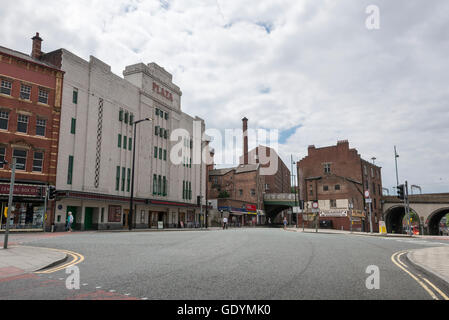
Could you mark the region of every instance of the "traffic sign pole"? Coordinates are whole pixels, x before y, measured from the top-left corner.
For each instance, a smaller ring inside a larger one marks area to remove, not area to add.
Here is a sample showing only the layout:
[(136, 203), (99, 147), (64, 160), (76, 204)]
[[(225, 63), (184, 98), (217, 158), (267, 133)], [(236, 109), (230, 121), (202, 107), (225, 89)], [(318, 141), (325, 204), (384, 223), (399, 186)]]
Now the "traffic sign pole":
[(9, 232), (10, 222), (11, 217), (12, 213), (12, 206), (14, 187), (15, 179), (16, 159), (17, 158), (13, 158), (12, 163), (12, 171), (11, 176), (10, 189), (8, 203), (8, 208), (6, 221), (6, 225), (4, 241), (4, 249), (7, 249)]

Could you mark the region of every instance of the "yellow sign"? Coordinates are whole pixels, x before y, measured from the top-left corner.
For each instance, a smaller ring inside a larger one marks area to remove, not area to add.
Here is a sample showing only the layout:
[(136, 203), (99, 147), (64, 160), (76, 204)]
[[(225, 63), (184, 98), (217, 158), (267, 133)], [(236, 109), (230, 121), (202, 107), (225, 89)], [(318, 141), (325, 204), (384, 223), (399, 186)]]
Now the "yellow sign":
[(5, 207), (4, 210), (4, 217), (7, 218), (8, 207)]
[(379, 221), (379, 233), (382, 234), (387, 234), (386, 225), (384, 221)]

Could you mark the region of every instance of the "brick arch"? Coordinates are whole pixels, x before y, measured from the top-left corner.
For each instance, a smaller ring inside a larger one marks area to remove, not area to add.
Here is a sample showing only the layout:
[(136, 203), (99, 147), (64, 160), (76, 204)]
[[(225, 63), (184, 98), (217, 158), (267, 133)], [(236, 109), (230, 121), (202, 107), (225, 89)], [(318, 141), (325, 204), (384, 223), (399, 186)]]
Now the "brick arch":
[[(395, 205), (387, 209), (384, 214), (385, 221), (388, 233), (403, 233), (402, 222), (404, 217), (406, 213), (405, 205), (399, 204), (400, 205)], [(422, 222), (421, 219), (422, 215), (410, 205), (410, 210), (414, 212), (418, 215), (420, 226)]]
[(449, 207), (444, 207), (434, 211), (430, 214), (426, 220), (427, 230), (428, 230), (428, 234), (433, 235), (439, 235), (439, 225), (440, 221), (445, 215), (449, 213)]

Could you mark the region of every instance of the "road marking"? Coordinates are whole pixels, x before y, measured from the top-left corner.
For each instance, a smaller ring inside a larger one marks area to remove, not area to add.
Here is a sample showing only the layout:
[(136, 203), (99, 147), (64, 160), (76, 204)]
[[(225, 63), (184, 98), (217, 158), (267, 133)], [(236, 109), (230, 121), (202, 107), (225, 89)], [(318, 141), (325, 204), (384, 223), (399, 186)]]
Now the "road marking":
[(73, 258), (71, 261), (60, 266), (58, 266), (42, 271), (35, 272), (35, 273), (40, 274), (48, 274), (56, 272), (64, 269), (68, 267), (73, 266), (80, 263), (84, 261), (84, 256), (78, 253), (66, 250), (55, 249), (45, 248), (51, 250), (65, 253), (69, 255)]
[[(435, 300), (440, 300), (437, 296), (424, 282), (419, 279), (408, 270), (406, 269), (409, 269), (407, 265), (401, 261), (400, 262), (400, 257), (406, 253), (408, 252), (406, 251), (400, 251), (395, 253), (391, 256), (391, 258), (392, 262), (409, 275), (416, 281), (417, 281), (420, 286)], [(428, 280), (420, 275), (419, 276), (426, 282), (439, 294), (446, 300), (449, 300), (447, 296), (444, 293)]]

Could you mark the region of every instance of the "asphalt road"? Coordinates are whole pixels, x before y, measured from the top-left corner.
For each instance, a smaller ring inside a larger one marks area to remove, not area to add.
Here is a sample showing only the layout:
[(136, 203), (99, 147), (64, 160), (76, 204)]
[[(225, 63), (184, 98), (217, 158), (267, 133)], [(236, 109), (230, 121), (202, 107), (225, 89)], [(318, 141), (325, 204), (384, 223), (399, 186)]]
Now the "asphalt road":
[[(392, 262), (391, 257), (395, 252), (441, 245), (449, 241), (434, 241), (418, 239), (390, 238), (337, 234), (320, 234), (291, 232), (280, 229), (232, 229), (228, 230), (169, 232), (95, 232), (34, 236), (11, 235), (11, 243), (69, 250), (83, 255), (85, 260), (78, 264), (80, 275), (80, 290), (70, 290), (66, 289), (66, 279), (69, 275), (63, 270), (48, 274), (36, 274), (0, 281), (0, 300), (15, 299), (125, 299), (242, 299), (246, 300), (261, 299), (364, 299), (411, 299), (428, 300), (432, 298), (417, 282)], [(366, 270), (369, 265), (379, 266), (380, 274), (380, 288), (371, 290), (367, 289), (366, 280), (369, 276)]]

